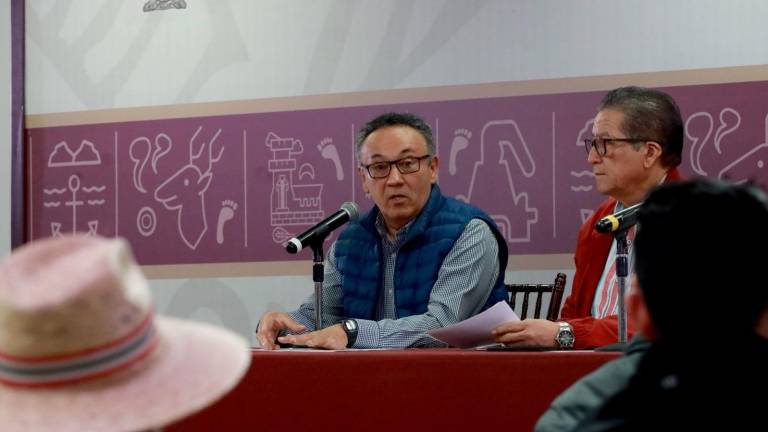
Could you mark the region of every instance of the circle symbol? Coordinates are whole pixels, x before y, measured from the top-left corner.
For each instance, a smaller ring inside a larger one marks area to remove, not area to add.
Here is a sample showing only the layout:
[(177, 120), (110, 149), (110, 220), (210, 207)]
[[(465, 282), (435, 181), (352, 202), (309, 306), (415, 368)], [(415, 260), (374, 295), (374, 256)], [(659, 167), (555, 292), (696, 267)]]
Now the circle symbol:
[(149, 207), (145, 206), (138, 212), (137, 217), (137, 229), (143, 236), (147, 237), (153, 234), (156, 227), (156, 215), (153, 209)]

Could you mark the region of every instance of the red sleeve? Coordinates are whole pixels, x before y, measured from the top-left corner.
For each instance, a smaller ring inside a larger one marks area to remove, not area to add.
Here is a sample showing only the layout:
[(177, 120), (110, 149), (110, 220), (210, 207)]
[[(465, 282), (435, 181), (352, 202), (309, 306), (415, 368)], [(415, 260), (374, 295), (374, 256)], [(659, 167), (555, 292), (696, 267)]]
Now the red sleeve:
[[(601, 319), (597, 319), (590, 316), (582, 318), (575, 318), (566, 321), (572, 326), (575, 337), (574, 349), (589, 349), (618, 342), (618, 319), (617, 315), (612, 315)], [(636, 330), (627, 322), (627, 340), (631, 339)]]

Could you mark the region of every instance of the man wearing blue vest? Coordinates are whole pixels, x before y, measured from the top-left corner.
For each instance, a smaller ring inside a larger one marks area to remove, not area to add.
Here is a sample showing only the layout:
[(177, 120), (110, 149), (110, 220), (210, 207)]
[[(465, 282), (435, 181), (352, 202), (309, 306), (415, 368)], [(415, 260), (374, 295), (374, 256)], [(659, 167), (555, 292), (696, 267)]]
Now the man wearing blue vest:
[(323, 322), (331, 325), (322, 329), (315, 329), (314, 295), (310, 296), (297, 310), (289, 313), (269, 311), (262, 317), (256, 334), (264, 349), (277, 349), (279, 343), (292, 344), (329, 349), (358, 348), (395, 348), (437, 346), (443, 345), (427, 335), (428, 331), (461, 321), (506, 298), (506, 291), (503, 284), (508, 254), (506, 242), (489, 216), (478, 208), (444, 196), (437, 185), (439, 163), (431, 129), (421, 118), (409, 113), (385, 113), (368, 122), (359, 133), (356, 150), (363, 189), (374, 201), (375, 206), (345, 230), (330, 248), (325, 268), (323, 296)]

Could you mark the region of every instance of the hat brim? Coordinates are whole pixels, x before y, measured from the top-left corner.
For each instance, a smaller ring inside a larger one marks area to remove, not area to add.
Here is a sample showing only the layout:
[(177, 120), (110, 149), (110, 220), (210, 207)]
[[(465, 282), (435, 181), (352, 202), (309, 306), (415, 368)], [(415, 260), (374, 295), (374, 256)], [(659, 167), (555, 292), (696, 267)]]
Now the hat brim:
[(204, 408), (220, 398), (235, 386), (243, 376), (250, 362), (250, 355), (246, 341), (232, 332), (205, 324), (159, 316), (155, 322), (162, 341), (151, 357), (130, 369), (113, 376), (81, 384), (50, 388), (22, 388), (0, 385), (0, 428), (4, 431), (58, 431), (62, 432), (113, 431), (133, 431), (157, 428), (170, 424)]

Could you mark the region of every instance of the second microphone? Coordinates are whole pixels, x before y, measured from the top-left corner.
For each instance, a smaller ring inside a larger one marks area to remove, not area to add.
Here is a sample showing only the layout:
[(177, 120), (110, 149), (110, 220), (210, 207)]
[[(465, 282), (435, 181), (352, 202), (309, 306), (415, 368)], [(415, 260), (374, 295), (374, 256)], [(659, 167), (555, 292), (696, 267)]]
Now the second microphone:
[(633, 205), (611, 215), (606, 216), (602, 218), (596, 223), (595, 228), (599, 233), (607, 233), (625, 230), (637, 223), (637, 212), (642, 205), (642, 201), (641, 203)]

